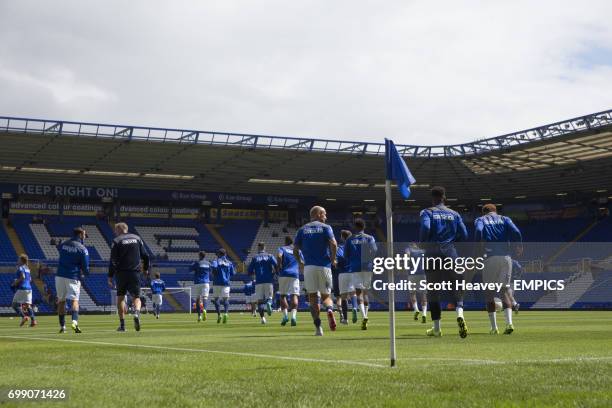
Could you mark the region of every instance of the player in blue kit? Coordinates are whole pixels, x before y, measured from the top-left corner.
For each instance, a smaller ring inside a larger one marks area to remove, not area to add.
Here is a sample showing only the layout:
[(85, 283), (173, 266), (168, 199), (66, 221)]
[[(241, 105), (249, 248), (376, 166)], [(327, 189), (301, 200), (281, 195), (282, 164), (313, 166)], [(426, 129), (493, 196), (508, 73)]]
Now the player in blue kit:
[[(428, 283), (437, 284), (447, 281), (463, 281), (463, 276), (452, 270), (446, 270), (440, 265), (447, 259), (453, 259), (459, 257), (454, 242), (467, 240), (467, 230), (460, 215), (455, 211), (445, 206), (446, 193), (444, 187), (433, 187), (431, 190), (432, 206), (420, 212), (420, 247), (425, 250), (425, 256), (434, 260), (439, 260), (443, 262), (431, 262), (425, 272)], [(430, 290), (427, 295), (433, 326), (427, 333), (428, 336), (438, 337), (442, 336), (441, 327), (441, 308), (440, 301), (441, 291), (435, 290)], [(452, 290), (452, 301), (456, 304), (457, 322), (461, 339), (467, 337), (468, 331), (463, 312), (463, 297), (460, 291)]]
[(257, 298), (259, 314), (261, 318), (261, 323), (266, 325), (266, 320), (264, 314), (266, 311), (269, 317), (272, 312), (272, 300), (274, 292), (273, 284), (274, 280), (274, 275), (278, 266), (277, 261), (273, 255), (265, 252), (265, 243), (259, 241), (258, 246), (258, 253), (252, 258), (248, 268), (248, 272), (256, 282), (255, 289), (255, 293)]
[(373, 273), (371, 263), (378, 249), (374, 237), (365, 233), (365, 221), (362, 219), (356, 219), (354, 223), (355, 233), (348, 238), (345, 246), (344, 255), (346, 257), (353, 279), (353, 284), (356, 292), (358, 303), (362, 316), (362, 321), (361, 330), (367, 330), (369, 301), (368, 290), (370, 290)]
[(293, 239), (288, 236), (285, 239), (285, 245), (279, 248), (277, 252), (277, 261), (279, 266), (280, 272), (278, 280), (279, 284), (279, 289), (281, 296), (280, 304), (283, 315), (281, 325), (284, 326), (289, 322), (288, 312), (289, 306), (288, 297), (291, 301), (291, 326), (297, 326), (297, 311), (300, 291), (299, 278), (300, 269), (303, 262), (303, 253), (299, 252), (300, 257), (299, 260), (295, 258), (294, 253)]
[(198, 255), (200, 259), (192, 264), (191, 269), (194, 274), (194, 284), (192, 288), (192, 296), (195, 296), (196, 301), (197, 317), (197, 322), (205, 321), (207, 318), (207, 309), (210, 286), (210, 275), (212, 267), (211, 263), (205, 259), (206, 254), (205, 251), (200, 251)]
[(58, 246), (59, 259), (55, 282), (57, 297), (57, 306), (60, 328), (60, 333), (65, 333), (65, 323), (66, 301), (70, 300), (71, 304), (72, 318), (71, 326), (75, 333), (82, 333), (78, 324), (79, 308), (79, 301), (82, 276), (89, 274), (89, 253), (83, 242), (87, 235), (83, 228), (78, 227), (73, 230), (73, 235), (71, 239), (65, 241)]
[(333, 268), (332, 272), (336, 271), (338, 284), (337, 292), (340, 298), (341, 324), (348, 324), (348, 299), (350, 296), (352, 303), (352, 322), (357, 323), (357, 314), (358, 304), (353, 281), (353, 277), (348, 260), (345, 255), (346, 242), (352, 234), (349, 230), (342, 230), (340, 233), (341, 241), (338, 246), (337, 253), (337, 267)]
[(159, 318), (163, 301), (162, 295), (166, 288), (164, 281), (160, 279), (160, 275), (157, 271), (154, 275), (154, 279), (151, 281), (150, 286), (152, 293), (152, 300), (154, 307), (154, 314), (157, 320)]
[[(323, 336), (323, 331), (321, 325), (320, 312), (321, 304), (326, 310), (330, 331), (336, 331), (336, 323), (333, 311), (333, 304), (330, 294), (332, 290), (332, 276), (331, 267), (337, 265), (336, 257), (337, 245), (331, 226), (325, 224), (326, 219), (326, 210), (320, 206), (313, 206), (310, 211), (310, 222), (301, 227), (298, 231), (294, 243), (294, 257), (300, 260), (300, 250), (302, 251), (304, 262), (304, 284), (308, 295), (316, 336)], [(321, 303), (319, 305), (319, 294)]]
[[(485, 204), (482, 209), (483, 215), (475, 220), (475, 242), (482, 242), (485, 256), (483, 274), (483, 283), (503, 283), (500, 295), (503, 304), (506, 326), (504, 334), (511, 334), (514, 330), (512, 319), (512, 299), (507, 290), (511, 284), (512, 264), (510, 254), (513, 249), (520, 254), (521, 250), (522, 234), (509, 217), (498, 215), (496, 206), (492, 204)], [(498, 334), (496, 318), (496, 310), (494, 298), (497, 294), (492, 291), (488, 291), (486, 296), (487, 306), (491, 327), (490, 334)]]
[(251, 310), (252, 316), (255, 317), (257, 316), (256, 308), (257, 310), (257, 300), (255, 296), (255, 289), (256, 281), (253, 280), (246, 282), (243, 289), (245, 297), (245, 303), (251, 306)]
[(12, 302), (12, 307), (21, 318), (20, 327), (26, 324), (30, 319), (30, 327), (36, 326), (37, 324), (33, 308), (32, 307), (32, 295), (31, 276), (28, 264), (29, 260), (27, 255), (21, 253), (18, 258), (18, 265), (14, 280), (11, 286), (14, 291), (15, 291)]
[[(215, 307), (217, 315), (217, 323), (221, 323), (226, 324), (228, 320), (229, 305), (230, 287), (231, 278), (235, 273), (235, 269), (233, 263), (228, 259), (225, 248), (220, 248), (217, 252), (217, 258), (211, 264), (211, 268), (213, 279), (213, 294)], [(221, 315), (220, 306), (220, 299), (223, 299), (224, 307), (224, 312), (223, 316)]]

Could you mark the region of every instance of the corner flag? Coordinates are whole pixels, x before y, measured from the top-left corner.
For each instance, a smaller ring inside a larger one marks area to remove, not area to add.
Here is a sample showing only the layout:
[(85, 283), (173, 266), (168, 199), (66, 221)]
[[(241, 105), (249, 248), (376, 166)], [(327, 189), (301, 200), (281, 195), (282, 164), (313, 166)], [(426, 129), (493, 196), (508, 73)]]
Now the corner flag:
[[(396, 181), (399, 191), (405, 200), (410, 196), (410, 185), (416, 182), (410, 171), (391, 140), (385, 138), (385, 159), (386, 177), (385, 188), (386, 202), (385, 206), (386, 210), (387, 244), (387, 252), (386, 256), (392, 258), (394, 250), (393, 243), (393, 224), (391, 182), (392, 180)], [(392, 368), (396, 365), (395, 325), (395, 298), (393, 290), (388, 290), (388, 296), (390, 331), (390, 364)], [(389, 283), (394, 283), (394, 270), (390, 268), (388, 276)]]
[(410, 196), (411, 192), (409, 187), (416, 182), (402, 157), (400, 155), (392, 140), (385, 139), (385, 152), (386, 174), (386, 180), (392, 180), (396, 181), (399, 190), (404, 199), (406, 199)]

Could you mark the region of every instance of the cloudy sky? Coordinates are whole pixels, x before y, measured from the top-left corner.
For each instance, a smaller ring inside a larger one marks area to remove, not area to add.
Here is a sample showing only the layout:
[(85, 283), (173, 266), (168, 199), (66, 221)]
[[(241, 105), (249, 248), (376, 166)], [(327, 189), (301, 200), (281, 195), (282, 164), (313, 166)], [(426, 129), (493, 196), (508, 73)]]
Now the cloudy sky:
[(375, 141), (390, 137), (399, 143), (431, 145), (466, 142), (612, 108), (612, 1), (588, 1), (383, 1), (178, 1), (23, 1), (0, 1), (0, 115), (157, 126), (248, 133)]

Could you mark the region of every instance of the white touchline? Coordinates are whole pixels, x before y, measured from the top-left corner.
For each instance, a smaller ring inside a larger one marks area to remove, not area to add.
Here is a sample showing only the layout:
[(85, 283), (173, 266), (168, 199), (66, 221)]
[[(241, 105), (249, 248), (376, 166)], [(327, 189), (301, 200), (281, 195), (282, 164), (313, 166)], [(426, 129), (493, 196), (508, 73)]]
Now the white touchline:
[(378, 368), (387, 368), (386, 365), (350, 360), (334, 360), (311, 358), (271, 355), (243, 352), (236, 352), (217, 350), (198, 349), (164, 346), (123, 343), (116, 343), (96, 341), (61, 339), (46, 337), (16, 336), (0, 335), (0, 338), (18, 339), (50, 341), (89, 344), (120, 347), (145, 348), (149, 349), (204, 353), (230, 355), (245, 357), (266, 358), (271, 359), (308, 362), (341, 364), (362, 366)]
[[(455, 358), (433, 357), (403, 357), (405, 358), (398, 357), (398, 360), (402, 361), (449, 361), (470, 364), (535, 364), (558, 363), (587, 362), (612, 361), (612, 356), (595, 356), (591, 357), (571, 357), (563, 358), (541, 359), (500, 360), (472, 359)], [(373, 358), (371, 359), (366, 359), (366, 361), (385, 361), (389, 358)]]

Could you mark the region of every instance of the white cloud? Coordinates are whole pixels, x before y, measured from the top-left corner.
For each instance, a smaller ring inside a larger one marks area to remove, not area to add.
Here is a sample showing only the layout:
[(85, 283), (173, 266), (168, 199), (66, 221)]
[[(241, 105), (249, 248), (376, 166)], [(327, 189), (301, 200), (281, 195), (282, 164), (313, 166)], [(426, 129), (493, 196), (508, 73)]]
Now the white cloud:
[[(612, 80), (612, 60), (592, 65), (583, 56), (612, 46), (612, 28), (607, 18), (612, 12), (612, 3), (604, 0), (583, 4), (557, 1), (473, 2), (302, 2), (269, 1), (181, 2), (106, 2), (102, 5), (36, 2), (4, 4), (0, 7), (1, 64), (0, 86), (8, 91), (0, 94), (0, 114), (75, 119), (254, 133), (379, 141), (388, 136), (402, 144), (449, 144), (506, 133), (612, 107), (612, 97), (607, 90)], [(36, 97), (42, 88), (54, 96), (50, 99)], [(67, 103), (78, 100), (92, 103)], [(15, 87), (19, 81), (27, 86)]]
[(83, 82), (78, 82), (75, 78), (74, 73), (64, 68), (47, 71), (44, 76), (40, 76), (36, 77), (25, 72), (19, 72), (3, 68), (0, 64), (0, 79), (17, 85), (27, 93), (29, 88), (33, 93), (44, 92), (49, 92), (55, 101), (61, 105), (67, 104), (76, 100), (84, 101), (110, 101), (114, 99), (112, 95), (105, 91), (91, 84)]

